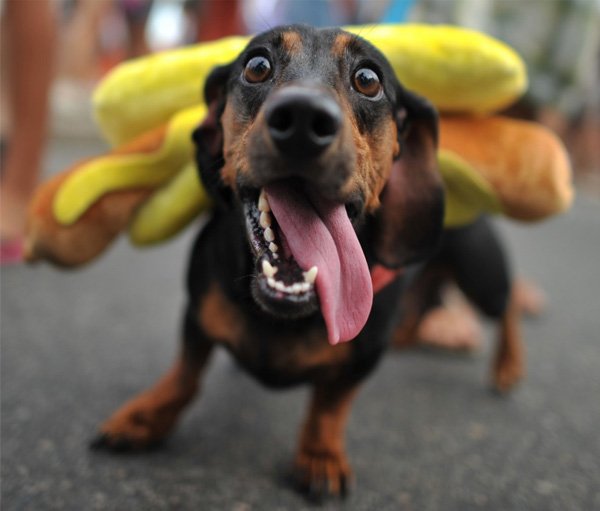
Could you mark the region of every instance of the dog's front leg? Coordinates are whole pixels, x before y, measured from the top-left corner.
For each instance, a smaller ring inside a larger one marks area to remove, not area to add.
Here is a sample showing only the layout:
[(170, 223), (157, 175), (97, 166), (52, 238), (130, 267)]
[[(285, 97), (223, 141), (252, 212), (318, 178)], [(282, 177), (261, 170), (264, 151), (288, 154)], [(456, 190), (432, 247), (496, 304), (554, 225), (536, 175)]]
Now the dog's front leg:
[(358, 384), (338, 385), (317, 384), (314, 388), (308, 416), (301, 433), (299, 448), (295, 460), (295, 479), (301, 490), (308, 492), (311, 497), (320, 498), (327, 495), (340, 496), (345, 495), (351, 482), (351, 470), (345, 453), (344, 440), (345, 425), (352, 402), (358, 388)]
[(172, 367), (154, 386), (138, 395), (123, 405), (102, 425), (98, 437), (90, 444), (94, 448), (104, 448), (117, 451), (146, 449), (160, 443), (173, 429), (181, 413), (197, 393), (199, 376), (209, 359), (213, 344), (200, 335), (192, 318), (187, 317), (185, 322), (183, 347), (180, 356)]

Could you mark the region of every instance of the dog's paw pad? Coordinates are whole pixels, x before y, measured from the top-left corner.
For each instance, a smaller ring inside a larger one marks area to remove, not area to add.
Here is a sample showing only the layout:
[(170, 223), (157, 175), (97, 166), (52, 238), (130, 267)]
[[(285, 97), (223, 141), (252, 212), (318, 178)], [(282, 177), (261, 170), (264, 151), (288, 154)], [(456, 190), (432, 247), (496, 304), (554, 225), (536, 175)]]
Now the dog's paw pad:
[(506, 394), (513, 390), (522, 379), (524, 375), (521, 365), (516, 363), (505, 363), (494, 370), (493, 377), (493, 387), (495, 391), (501, 394)]
[(96, 451), (104, 450), (116, 453), (125, 453), (146, 450), (152, 450), (158, 448), (163, 442), (159, 440), (149, 441), (141, 441), (123, 436), (113, 436), (105, 432), (101, 432), (89, 442), (89, 448)]
[(353, 479), (351, 470), (347, 462), (340, 456), (305, 456), (299, 457), (296, 461), (294, 468), (294, 480), (297, 488), (309, 498), (314, 501), (321, 501), (328, 497), (345, 497), (349, 492), (353, 485)]
[(125, 452), (133, 450), (133, 445), (128, 439), (121, 437), (114, 438), (105, 433), (100, 433), (89, 443), (89, 447), (93, 450), (108, 450), (116, 452)]

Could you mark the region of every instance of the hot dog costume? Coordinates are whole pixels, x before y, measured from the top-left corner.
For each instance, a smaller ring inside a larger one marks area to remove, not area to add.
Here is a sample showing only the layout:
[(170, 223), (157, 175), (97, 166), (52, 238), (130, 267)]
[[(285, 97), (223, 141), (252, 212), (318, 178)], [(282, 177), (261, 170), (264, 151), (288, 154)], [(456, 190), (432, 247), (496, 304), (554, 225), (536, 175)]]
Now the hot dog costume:
[[(177, 234), (212, 205), (198, 177), (191, 134), (207, 113), (200, 94), (206, 77), (215, 66), (231, 62), (244, 47), (249, 38), (232, 37), (160, 53), (121, 64), (105, 78), (93, 95), (94, 113), (101, 132), (113, 148), (109, 153), (80, 162), (41, 185), (31, 202), (24, 255), (28, 261), (47, 260), (60, 266), (75, 267), (94, 260), (124, 231), (138, 247), (163, 242)], [(485, 34), (457, 27), (405, 24), (347, 28), (373, 43), (387, 56), (403, 86), (428, 98), (441, 112), (438, 163), (446, 187), (446, 227), (467, 225), (483, 213), (501, 214), (520, 221), (540, 220), (567, 210), (574, 197), (569, 160), (560, 139), (539, 124), (502, 117), (494, 113), (510, 105), (524, 93), (528, 84), (524, 63), (512, 49)]]

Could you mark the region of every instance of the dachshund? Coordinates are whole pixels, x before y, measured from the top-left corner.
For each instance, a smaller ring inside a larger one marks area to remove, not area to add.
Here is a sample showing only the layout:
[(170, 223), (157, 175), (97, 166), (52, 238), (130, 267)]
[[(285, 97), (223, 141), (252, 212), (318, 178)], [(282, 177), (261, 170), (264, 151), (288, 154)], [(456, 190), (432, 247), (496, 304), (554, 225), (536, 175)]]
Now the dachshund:
[(293, 467), (298, 486), (314, 495), (345, 495), (352, 477), (344, 446), (345, 423), (358, 388), (376, 366), (403, 317), (401, 307), (404, 294), (424, 263), (437, 252), (443, 233), (444, 193), (436, 156), (439, 117), (428, 101), (403, 88), (383, 54), (362, 38), (339, 29), (295, 26), (278, 27), (255, 37), (232, 63), (213, 69), (203, 89), (209, 114), (193, 134), (200, 177), (215, 203), (213, 214), (193, 245), (187, 279), (188, 300), (183, 320), (181, 353), (172, 369), (153, 386), (121, 407), (102, 426), (92, 446), (114, 450), (145, 449), (165, 439), (198, 390), (198, 381), (216, 344), (225, 347), (242, 367), (265, 385), (278, 388), (307, 383), (313, 387), (310, 405), (301, 433)]

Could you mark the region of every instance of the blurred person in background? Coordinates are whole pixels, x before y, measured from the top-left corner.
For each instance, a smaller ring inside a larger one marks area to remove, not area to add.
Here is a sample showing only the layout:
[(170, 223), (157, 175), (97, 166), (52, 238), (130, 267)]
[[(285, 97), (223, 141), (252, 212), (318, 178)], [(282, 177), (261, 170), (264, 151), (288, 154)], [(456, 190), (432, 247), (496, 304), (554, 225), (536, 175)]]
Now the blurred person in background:
[(196, 20), (191, 22), (195, 27), (195, 42), (211, 41), (225, 36), (246, 34), (247, 30), (242, 15), (242, 1), (234, 0), (188, 0), (186, 3), (186, 8), (190, 16)]
[(154, 0), (61, 0), (63, 32), (60, 43), (59, 79), (54, 87), (52, 100), (54, 113), (57, 117), (55, 124), (61, 133), (72, 135), (83, 132), (94, 132), (90, 103), (90, 97), (97, 83), (108, 70), (124, 60), (141, 56), (150, 52), (146, 36), (146, 25)]
[(150, 51), (146, 37), (146, 27), (149, 16), (153, 6), (153, 0), (117, 0), (120, 10), (123, 14), (128, 36), (128, 40), (127, 51), (125, 57), (127, 59), (134, 58), (148, 54)]
[(539, 121), (554, 130), (565, 142), (573, 160), (574, 169), (579, 176), (594, 174), (600, 192), (600, 92), (600, 0), (529, 0), (522, 2), (510, 0), (419, 0), (411, 14), (411, 19), (431, 23), (451, 23), (483, 31), (511, 45), (523, 58), (527, 65), (530, 84), (525, 97), (507, 113), (517, 116)]
[(102, 25), (112, 7), (113, 0), (70, 0), (63, 3), (62, 22), (64, 28), (60, 43), (61, 49), (60, 67), (59, 69), (61, 77), (80, 84), (93, 84), (99, 78), (97, 65), (101, 52), (100, 34)]
[(4, 264), (18, 262), (21, 258), (27, 204), (39, 179), (46, 137), (49, 91), (54, 70), (56, 31), (54, 8), (50, 0), (25, 1), (21, 0), (4, 0), (0, 3), (2, 28), (1, 41), (1, 80), (2, 110), (0, 114), (2, 125), (2, 139), (0, 197), (0, 240), (1, 244), (0, 261)]
[(414, 0), (248, 0), (243, 3), (243, 14), (249, 32), (254, 33), (269, 29), (279, 24), (302, 23), (320, 27), (327, 26), (376, 23), (383, 21), (392, 21), (399, 22), (404, 20)]
[(61, 43), (62, 51), (61, 74), (79, 82), (96, 82), (103, 71), (101, 61), (105, 53), (119, 48), (121, 61), (141, 56), (150, 52), (146, 36), (146, 25), (153, 6), (153, 0), (69, 0), (64, 2), (63, 15), (65, 28)]

